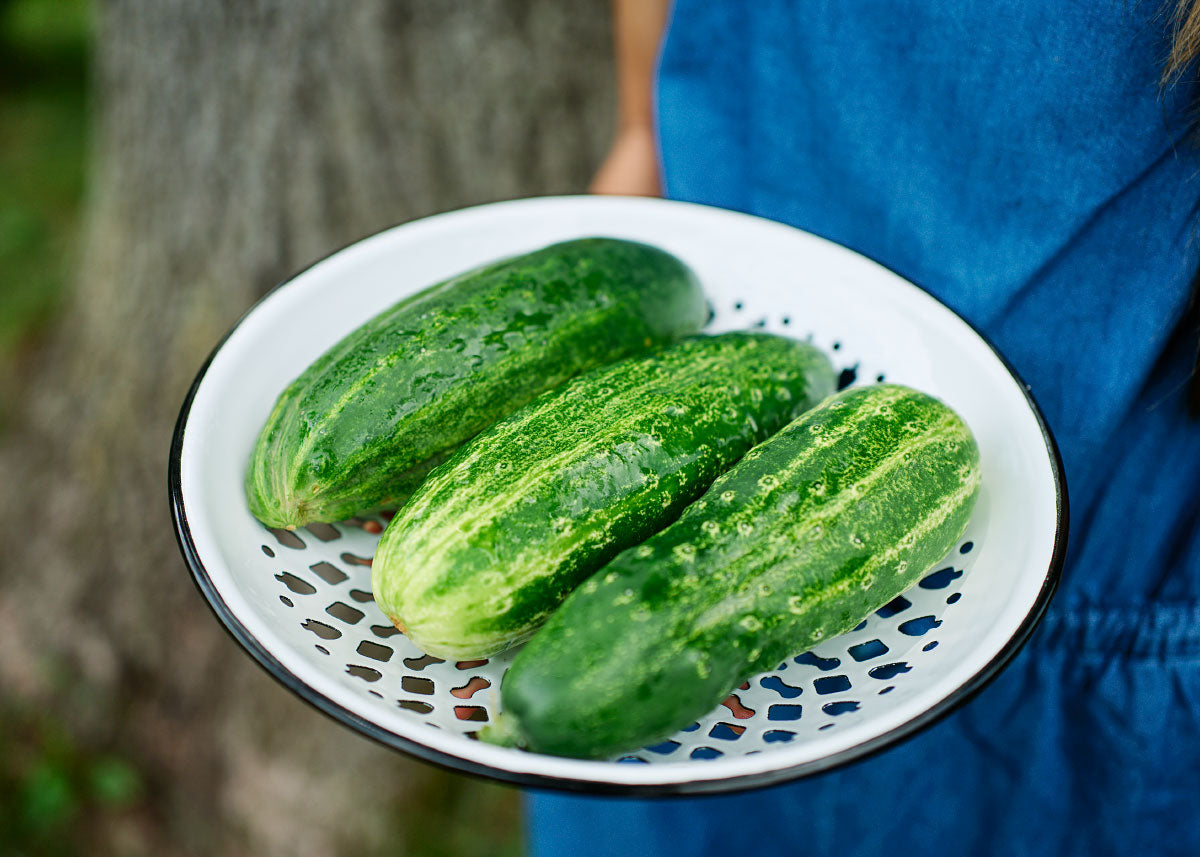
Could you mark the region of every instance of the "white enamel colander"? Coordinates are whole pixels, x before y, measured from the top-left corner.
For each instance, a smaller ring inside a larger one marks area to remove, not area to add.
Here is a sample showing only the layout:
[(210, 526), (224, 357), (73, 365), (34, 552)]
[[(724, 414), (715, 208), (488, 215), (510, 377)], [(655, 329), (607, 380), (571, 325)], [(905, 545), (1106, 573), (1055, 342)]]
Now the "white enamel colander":
[[(321, 711), (384, 744), (451, 768), (521, 785), (628, 794), (719, 792), (770, 784), (828, 769), (897, 742), (950, 711), (998, 673), (1020, 648), (1047, 607), (1061, 569), (1067, 536), (1067, 497), (1055, 443), (1028, 390), (1000, 355), (962, 319), (918, 287), (856, 253), (805, 232), (752, 216), (693, 204), (637, 198), (550, 197), (485, 205), (400, 225), (344, 248), (280, 285), (247, 313), (210, 355), (183, 404), (170, 452), (170, 499), (180, 548), (200, 590), (224, 626), (267, 671)], [(363, 519), (283, 533), (268, 530), (251, 516), (242, 495), (242, 477), (254, 440), (279, 392), (311, 361), (359, 324), (407, 294), (474, 266), (566, 239), (594, 235), (629, 238), (660, 246), (695, 269), (714, 311), (709, 331), (754, 328), (813, 341), (832, 357), (846, 384), (888, 379), (938, 396), (962, 415), (978, 439), (983, 477), (980, 498), (963, 540), (922, 581), (851, 632), (789, 658), (774, 671), (755, 676), (707, 715), (659, 744), (605, 762), (566, 759), (484, 744), (474, 735), (499, 709), (499, 687), (513, 652), (482, 661), (451, 663), (427, 656), (394, 629), (370, 598), (370, 563), (383, 519)]]

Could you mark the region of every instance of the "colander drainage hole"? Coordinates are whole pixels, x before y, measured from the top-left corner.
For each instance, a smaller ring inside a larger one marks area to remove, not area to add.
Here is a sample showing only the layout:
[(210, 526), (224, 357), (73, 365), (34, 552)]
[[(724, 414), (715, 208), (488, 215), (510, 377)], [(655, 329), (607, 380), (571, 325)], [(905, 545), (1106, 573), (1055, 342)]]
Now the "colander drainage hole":
[(771, 705), (768, 710), (768, 720), (775, 721), (792, 721), (799, 720), (802, 715), (802, 706), (797, 704), (790, 704), (781, 703)]
[(476, 693), (481, 690), (491, 687), (491, 682), (485, 678), (476, 676), (469, 679), (467, 683), (459, 687), (451, 689), (450, 693), (457, 698), (462, 699), (469, 699)]
[(341, 631), (329, 625), (319, 621), (311, 619), (306, 619), (301, 625), (304, 629), (313, 633), (322, 639), (328, 640), (340, 638), (343, 635)]
[(821, 709), (826, 713), (832, 716), (836, 716), (854, 711), (860, 707), (860, 703), (856, 701), (835, 701), (824, 704)]
[(280, 545), (294, 549), (304, 549), (306, 546), (303, 540), (293, 531), (277, 528), (267, 528), (269, 532), (273, 535)]
[(415, 676), (403, 676), (401, 679), (401, 686), (406, 692), (423, 695), (432, 695), (435, 691), (435, 687), (434, 683), (431, 679)]
[(903, 596), (899, 596), (876, 611), (876, 615), (883, 619), (887, 619), (904, 611), (911, 607), (912, 603)]
[(310, 570), (328, 584), (335, 585), (347, 580), (348, 576), (342, 571), (332, 564), (326, 561), (320, 561), (309, 566)]
[(361, 640), (356, 650), (359, 654), (377, 661), (386, 662), (390, 660), (394, 652), (392, 648), (367, 640)]
[(681, 746), (680, 742), (669, 740), (645, 748), (649, 751), (661, 755), (667, 755), (673, 752)]
[(379, 680), (382, 676), (381, 672), (373, 668), (361, 665), (347, 664), (347, 672), (351, 675), (362, 679), (369, 682), (374, 682)]
[(739, 697), (735, 694), (731, 694), (721, 705), (729, 709), (736, 719), (748, 719), (754, 716), (755, 710), (747, 707), (743, 705)]
[(327, 542), (335, 540), (341, 537), (341, 533), (332, 525), (325, 523), (310, 524), (305, 527), (310, 533), (322, 542)]
[(403, 662), (405, 667), (414, 670), (423, 670), (427, 665), (444, 663), (444, 660), (427, 654), (417, 657), (413, 657), (405, 658)]
[(889, 651), (888, 647), (880, 639), (874, 639), (848, 648), (848, 654), (857, 662), (863, 662), (881, 656)]
[(848, 387), (854, 383), (857, 377), (858, 363), (852, 366), (843, 368), (840, 373), (838, 378), (837, 389), (842, 390)]
[(924, 589), (930, 590), (943, 589), (950, 585), (954, 580), (962, 576), (963, 571), (951, 567), (947, 567), (934, 572), (928, 575), (920, 581), (918, 585)]
[(740, 738), (745, 731), (745, 727), (738, 725), (720, 722), (712, 727), (708, 733), (709, 737), (727, 741), (735, 741)]
[(905, 621), (898, 626), (898, 630), (902, 633), (909, 636), (920, 636), (941, 625), (941, 620), (936, 619), (933, 615), (929, 615)]
[(777, 729), (767, 731), (763, 733), (763, 740), (768, 743), (779, 743), (792, 741), (795, 737), (795, 733), (785, 730)]
[(847, 675), (822, 676), (814, 680), (814, 688), (819, 695), (826, 695), (841, 692), (851, 689), (851, 682)]
[(339, 601), (329, 605), (325, 612), (331, 616), (348, 624), (353, 625), (359, 622), (365, 615), (361, 610)]
[(802, 688), (792, 686), (785, 683), (777, 676), (766, 676), (759, 681), (761, 686), (774, 691), (784, 698), (789, 699), (799, 696), (802, 692)]
[(275, 578), (281, 582), (292, 592), (296, 594), (305, 595), (313, 594), (317, 591), (313, 585), (291, 573), (285, 571), (275, 575)]
[(823, 658), (810, 651), (802, 654), (793, 658), (794, 662), (798, 664), (814, 666), (824, 672), (837, 668), (840, 664), (839, 658)]
[(702, 746), (696, 748), (689, 754), (691, 759), (698, 759), (702, 760), (719, 758), (724, 755), (721, 751), (711, 747)]
[(888, 664), (877, 666), (868, 671), (868, 675), (874, 679), (883, 680), (889, 680), (898, 675), (909, 672), (912, 668), (905, 662), (897, 662)]

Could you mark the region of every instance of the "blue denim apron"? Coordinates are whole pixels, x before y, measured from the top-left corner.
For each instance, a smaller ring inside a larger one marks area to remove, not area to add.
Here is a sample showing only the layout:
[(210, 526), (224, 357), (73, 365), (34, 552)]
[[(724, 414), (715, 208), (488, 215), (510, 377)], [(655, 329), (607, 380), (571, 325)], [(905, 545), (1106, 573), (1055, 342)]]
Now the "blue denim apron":
[(666, 195), (762, 215), (815, 232), (872, 257), (932, 292), (984, 331), (1029, 384), (1062, 448), (1071, 502), (1071, 541), (1062, 587), (1032, 641), (1006, 672), (965, 708), (898, 747), (829, 774), (761, 791), (713, 798), (638, 800), (530, 794), (529, 841), (535, 855), (908, 855), (1125, 855), (1142, 847), (1157, 855), (1200, 855), (1200, 421), (1188, 418), (1184, 396), (1196, 351), (1197, 321), (1186, 318), (1190, 283), (1200, 261), (1200, 153), (1187, 143), (1188, 87), (1160, 92), (1156, 84), (1170, 40), (1157, 2), (818, 0), (813, 2), (677, 0), (660, 61), (657, 108)]

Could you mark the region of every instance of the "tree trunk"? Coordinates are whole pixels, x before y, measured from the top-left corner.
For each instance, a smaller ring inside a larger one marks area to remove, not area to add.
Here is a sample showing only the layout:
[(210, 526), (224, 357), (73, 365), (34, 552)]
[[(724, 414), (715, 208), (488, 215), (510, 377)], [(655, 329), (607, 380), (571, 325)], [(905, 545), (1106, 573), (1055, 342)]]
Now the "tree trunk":
[(0, 442), (0, 675), (6, 705), (53, 713), (80, 744), (131, 758), (148, 783), (138, 810), (99, 825), (87, 853), (304, 855), (446, 853), (414, 844), (448, 831), (403, 829), (406, 806), (447, 785), (447, 775), (379, 747), (322, 717), (259, 671), (222, 631), (193, 587), (176, 549), (167, 511), (165, 480), (167, 449), (178, 408), (202, 360), (227, 328), (269, 287), (318, 257), (388, 225), (439, 211), (502, 198), (581, 191), (607, 144), (612, 115), (608, 0), (566, 4), (545, 0), (306, 0), (129, 0), (101, 6), (94, 60), (94, 147), (85, 233), (76, 287), (61, 323), (28, 362), (17, 391), (23, 408)]

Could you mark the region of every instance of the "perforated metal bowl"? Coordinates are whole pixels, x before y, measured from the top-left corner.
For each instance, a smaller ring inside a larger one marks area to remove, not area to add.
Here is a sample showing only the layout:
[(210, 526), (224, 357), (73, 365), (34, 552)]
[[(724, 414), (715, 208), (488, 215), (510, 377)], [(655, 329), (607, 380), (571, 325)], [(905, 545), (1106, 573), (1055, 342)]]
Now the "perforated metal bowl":
[[(1057, 582), (1066, 542), (1067, 504), (1058, 451), (1027, 389), (986, 340), (932, 296), (868, 259), (809, 234), (764, 219), (696, 205), (647, 199), (566, 196), (500, 203), (432, 217), (393, 228), (343, 249), (283, 284), (247, 313), (209, 357), (183, 405), (170, 453), (170, 499), (180, 546), (196, 582), (221, 622), (265, 669), (317, 708), (372, 738), (435, 763), (521, 785), (625, 793), (714, 792), (763, 785), (824, 770), (894, 743), (944, 714), (996, 674), (1013, 656), (1042, 614)], [(383, 519), (311, 527), (292, 534), (268, 531), (246, 511), (241, 479), (253, 442), (277, 395), (308, 363), (357, 325), (408, 293), (483, 262), (586, 234), (638, 239), (672, 251), (697, 270), (715, 313), (710, 330), (757, 328), (816, 342), (843, 368), (843, 384), (888, 379), (940, 396), (966, 419), (981, 446), (983, 481), (979, 503), (962, 543), (916, 586), (850, 633), (790, 658), (775, 671), (753, 677), (720, 706), (666, 741), (610, 761), (579, 761), (490, 746), (473, 737), (498, 709), (500, 681), (513, 653), (482, 661), (450, 663), (427, 656), (394, 630), (370, 598), (370, 563)]]

